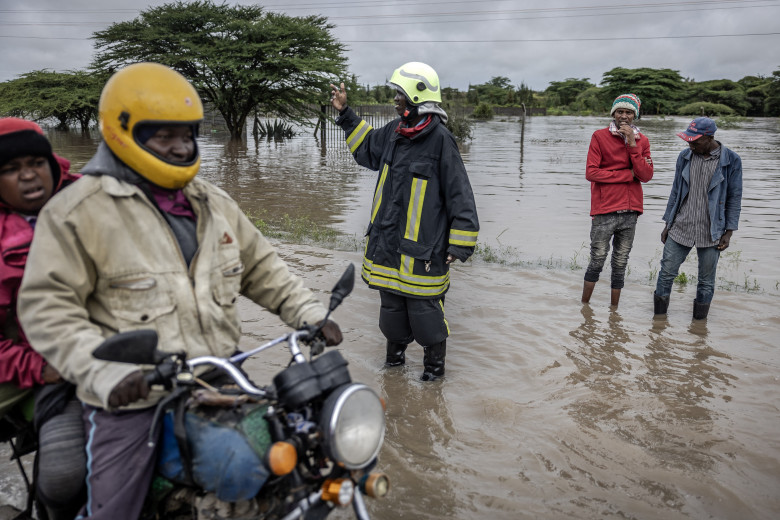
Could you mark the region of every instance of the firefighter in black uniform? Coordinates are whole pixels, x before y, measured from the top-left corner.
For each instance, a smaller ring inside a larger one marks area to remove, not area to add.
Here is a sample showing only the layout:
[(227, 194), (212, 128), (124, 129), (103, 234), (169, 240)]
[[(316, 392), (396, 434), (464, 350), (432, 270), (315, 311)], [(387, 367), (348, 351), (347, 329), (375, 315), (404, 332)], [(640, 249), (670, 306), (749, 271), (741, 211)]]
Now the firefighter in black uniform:
[(465, 261), (474, 253), (479, 227), (476, 206), (471, 186), (454, 137), (446, 128), (447, 114), (441, 107), (441, 90), (437, 74), (429, 65), (410, 61), (394, 71), (390, 83), (397, 91), (394, 98), (395, 108), (400, 117), (381, 128), (374, 129), (347, 106), (347, 98), (343, 83), (338, 87), (332, 84), (331, 105), (340, 112), (336, 121), (345, 131), (347, 144), (356, 161), (362, 166), (379, 172), (365, 242), (362, 277), (369, 287), (379, 290), (381, 301), (379, 328), (387, 339), (386, 366), (396, 366), (405, 364), (405, 351), (409, 343), (416, 340), (424, 349), (423, 381), (432, 381), (444, 376), (446, 345), (449, 328), (444, 312), (444, 296), (450, 285), (449, 264), (456, 259)]

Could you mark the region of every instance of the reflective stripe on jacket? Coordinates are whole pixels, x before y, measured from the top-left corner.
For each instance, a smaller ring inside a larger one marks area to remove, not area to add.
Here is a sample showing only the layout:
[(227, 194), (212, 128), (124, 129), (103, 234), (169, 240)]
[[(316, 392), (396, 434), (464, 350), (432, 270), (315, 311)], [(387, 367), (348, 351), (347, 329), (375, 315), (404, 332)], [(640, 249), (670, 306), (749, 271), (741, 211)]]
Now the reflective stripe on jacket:
[[(107, 172), (102, 175), (89, 174), (53, 198), (40, 214), (20, 293), (19, 316), (32, 345), (68, 380), (77, 384), (80, 400), (106, 409), (111, 389), (138, 366), (100, 361), (92, 357), (92, 351), (106, 338), (118, 332), (140, 329), (155, 329), (159, 336), (159, 348), (169, 352), (184, 351), (188, 357), (207, 355), (226, 357), (235, 351), (241, 334), (236, 302), (240, 293), (276, 314), (292, 328), (322, 320), (326, 310), (297, 276), (293, 276), (270, 244), (224, 191), (196, 177), (183, 190), (197, 216), (198, 249), (188, 269), (169, 224), (138, 187)], [(102, 159), (101, 168), (125, 169), (102, 143), (94, 160)], [(146, 401), (135, 403), (130, 408), (151, 407), (163, 394), (155, 390)]]
[(449, 267), (446, 261), (448, 253), (464, 262), (474, 253), (479, 227), (475, 201), (469, 180), (454, 138), (435, 114), (424, 129), (410, 139), (395, 132), (401, 119), (397, 119), (376, 130), (348, 108), (336, 121), (345, 131), (347, 145), (360, 165), (379, 172), (375, 189), (364, 249), (362, 277), (370, 287), (418, 298), (439, 298), (449, 287)]

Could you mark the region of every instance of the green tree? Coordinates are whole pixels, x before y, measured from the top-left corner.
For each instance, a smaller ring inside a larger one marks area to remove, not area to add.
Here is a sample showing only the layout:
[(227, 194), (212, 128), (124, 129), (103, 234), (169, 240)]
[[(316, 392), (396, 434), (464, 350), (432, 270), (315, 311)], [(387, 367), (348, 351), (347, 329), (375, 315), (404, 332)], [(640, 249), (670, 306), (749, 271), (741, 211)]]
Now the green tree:
[(746, 115), (750, 107), (745, 90), (739, 83), (725, 79), (700, 82), (694, 82), (689, 85), (686, 91), (685, 99), (690, 103), (701, 102), (725, 105), (731, 108), (737, 113), (741, 115)]
[(476, 85), (469, 85), (469, 89), (467, 93), (467, 99), (470, 104), (477, 105), (484, 102), (493, 105), (500, 105), (515, 104), (516, 101), (514, 88), (511, 84), (509, 78), (501, 76), (491, 78), (487, 83)]
[(210, 102), (223, 116), (232, 138), (241, 138), (248, 117), (255, 110), (308, 125), (308, 118), (316, 114), (311, 105), (325, 102), (330, 83), (345, 75), (344, 46), (331, 35), (332, 26), (321, 16), (294, 17), (265, 11), (254, 5), (216, 5), (208, 0), (191, 2), (177, 2), (147, 9), (132, 21), (116, 23), (94, 34), (96, 56), (93, 66), (99, 70), (112, 70), (134, 62), (151, 61), (167, 65), (180, 72), (192, 82), (206, 102)]
[(746, 116), (763, 116), (765, 109), (765, 102), (769, 93), (769, 89), (772, 79), (761, 75), (757, 76), (746, 76), (736, 82), (745, 89), (746, 100), (749, 105)]
[(684, 82), (678, 71), (670, 69), (659, 69), (645, 68), (629, 69), (617, 67), (603, 74), (602, 85), (608, 98), (614, 98), (621, 94), (628, 93), (633, 93), (639, 96), (642, 103), (641, 112), (649, 114), (671, 114), (675, 112), (685, 87)]
[(780, 116), (780, 69), (773, 71), (771, 81), (768, 86), (767, 90), (767, 94), (764, 106), (764, 115), (770, 117)]
[(579, 93), (572, 105), (575, 110), (581, 113), (594, 113), (598, 114), (605, 111), (608, 111), (609, 103), (613, 100), (606, 100), (603, 91), (600, 87), (593, 85)]
[(579, 94), (588, 89), (595, 86), (586, 78), (579, 79), (575, 78), (568, 78), (563, 81), (557, 81), (550, 82), (549, 86), (545, 89), (546, 103), (548, 107), (570, 106), (577, 98)]
[(516, 104), (523, 104), (527, 107), (535, 106), (534, 91), (523, 82), (516, 88)]
[(21, 75), (17, 78), (0, 84), (0, 114), (31, 119), (38, 121), (51, 118), (56, 119), (58, 128), (67, 128), (74, 124), (79, 124), (82, 131), (87, 131), (92, 121), (97, 121), (97, 108), (100, 94), (105, 77), (84, 71), (55, 72), (48, 70), (38, 70)]

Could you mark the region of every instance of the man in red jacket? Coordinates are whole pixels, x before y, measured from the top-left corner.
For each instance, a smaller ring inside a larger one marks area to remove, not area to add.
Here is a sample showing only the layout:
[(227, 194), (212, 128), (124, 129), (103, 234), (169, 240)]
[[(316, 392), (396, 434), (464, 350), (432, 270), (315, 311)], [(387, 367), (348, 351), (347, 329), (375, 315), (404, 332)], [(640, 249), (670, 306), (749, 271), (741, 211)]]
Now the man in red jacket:
[(591, 233), (590, 262), (586, 271), (581, 301), (588, 304), (612, 243), (613, 251), (611, 258), (611, 306), (617, 307), (624, 281), (628, 258), (633, 242), (638, 217), (643, 211), (643, 195), (641, 183), (651, 181), (653, 174), (653, 166), (648, 138), (632, 123), (639, 117), (640, 101), (635, 94), (624, 94), (617, 97), (613, 103), (611, 113), (614, 119), (607, 128), (598, 130), (593, 133), (587, 157), (586, 179), (591, 182), (591, 210), (592, 222)]

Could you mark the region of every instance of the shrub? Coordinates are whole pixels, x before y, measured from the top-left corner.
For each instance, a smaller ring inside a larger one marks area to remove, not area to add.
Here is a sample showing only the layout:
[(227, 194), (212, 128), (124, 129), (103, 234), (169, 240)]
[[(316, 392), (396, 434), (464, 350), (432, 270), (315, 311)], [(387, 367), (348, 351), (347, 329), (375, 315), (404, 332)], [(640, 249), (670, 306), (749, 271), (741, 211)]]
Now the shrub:
[(741, 116), (731, 115), (727, 115), (721, 117), (716, 120), (716, 124), (719, 129), (733, 129), (740, 128), (742, 123), (749, 120), (749, 118)]
[(255, 119), (253, 130), (253, 135), (255, 138), (262, 137), (269, 140), (274, 139), (274, 140), (289, 139), (296, 135), (292, 124), (288, 124), (278, 120), (271, 121), (261, 121), (256, 118)]
[(446, 126), (459, 142), (464, 142), (472, 139), (472, 125), (466, 117), (460, 116), (456, 116), (454, 117), (449, 117)]
[(732, 108), (726, 105), (716, 103), (704, 102), (695, 102), (684, 105), (677, 110), (678, 115), (699, 116), (713, 116), (732, 115), (736, 112)]
[(489, 104), (485, 103), (479, 103), (475, 108), (473, 114), (472, 112), (472, 117), (478, 119), (485, 119), (483, 120), (491, 119), (495, 116), (492, 108)]

